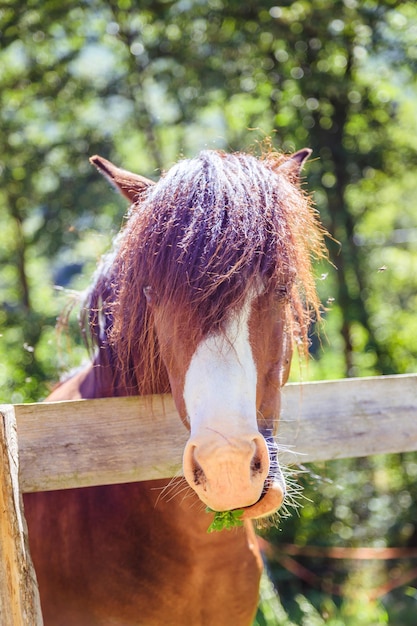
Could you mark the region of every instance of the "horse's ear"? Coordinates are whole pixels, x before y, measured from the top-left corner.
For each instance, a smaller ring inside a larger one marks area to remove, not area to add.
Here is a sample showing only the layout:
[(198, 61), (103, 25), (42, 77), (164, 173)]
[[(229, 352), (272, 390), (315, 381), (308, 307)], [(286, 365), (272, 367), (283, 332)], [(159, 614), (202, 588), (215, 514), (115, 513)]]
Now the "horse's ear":
[(153, 181), (142, 176), (134, 174), (130, 172), (117, 167), (103, 157), (96, 155), (89, 158), (90, 161), (98, 170), (102, 174), (109, 180), (109, 182), (129, 200), (133, 203), (139, 200), (143, 192), (151, 186), (155, 184)]
[(298, 151), (287, 157), (283, 163), (279, 164), (277, 168), (277, 172), (283, 173), (290, 178), (294, 182), (299, 182), (301, 171), (304, 164), (310, 156), (312, 154), (312, 150), (308, 148), (305, 148)]

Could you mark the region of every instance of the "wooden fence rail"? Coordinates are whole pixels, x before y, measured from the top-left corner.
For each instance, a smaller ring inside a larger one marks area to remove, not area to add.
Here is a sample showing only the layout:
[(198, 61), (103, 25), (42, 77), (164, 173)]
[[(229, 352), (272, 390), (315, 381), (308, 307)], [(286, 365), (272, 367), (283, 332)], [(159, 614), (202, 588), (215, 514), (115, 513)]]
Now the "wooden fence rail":
[[(137, 397), (8, 406), (0, 407), (0, 412), (15, 411), (19, 442), (21, 490), (25, 492), (146, 480), (173, 476), (181, 470), (182, 453), (188, 434), (177, 415), (171, 395), (142, 398)], [(307, 462), (385, 453), (417, 450), (417, 375), (404, 375), (288, 385), (284, 388), (278, 440), (287, 451), (280, 456), (283, 463)]]

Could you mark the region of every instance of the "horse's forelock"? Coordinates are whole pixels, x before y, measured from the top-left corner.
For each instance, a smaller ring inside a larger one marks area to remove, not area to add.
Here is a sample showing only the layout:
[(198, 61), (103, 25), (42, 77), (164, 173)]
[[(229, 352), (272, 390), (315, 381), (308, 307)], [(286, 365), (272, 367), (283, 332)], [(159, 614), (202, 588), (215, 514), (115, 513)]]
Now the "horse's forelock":
[[(224, 314), (245, 298), (245, 292), (251, 288), (253, 281), (265, 280), (274, 276), (285, 283), (289, 281), (291, 272), (288, 266), (287, 251), (282, 244), (279, 268), (276, 262), (277, 243), (288, 241), (289, 234), (279, 191), (265, 181), (265, 175), (256, 159), (239, 155), (223, 156), (223, 154), (204, 152), (191, 168), (188, 162), (179, 163), (172, 177), (168, 174), (159, 193), (154, 194), (151, 209), (155, 215), (152, 230), (145, 238), (153, 254), (149, 269), (150, 280), (161, 289), (161, 298), (189, 298), (189, 304), (197, 304), (208, 312), (217, 303)], [(270, 180), (278, 177), (272, 172), (268, 172)], [(219, 298), (222, 293), (226, 299)]]

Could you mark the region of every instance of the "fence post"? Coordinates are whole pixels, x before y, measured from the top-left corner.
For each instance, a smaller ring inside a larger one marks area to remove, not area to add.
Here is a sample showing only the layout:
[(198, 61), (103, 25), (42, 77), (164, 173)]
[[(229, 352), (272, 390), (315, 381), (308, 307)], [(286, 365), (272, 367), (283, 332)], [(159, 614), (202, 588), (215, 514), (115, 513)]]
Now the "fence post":
[(14, 407), (10, 405), (1, 405), (0, 410), (0, 622), (2, 626), (42, 626), (43, 622), (35, 573), (29, 552), (26, 521), (24, 517), (22, 497), (19, 486), (18, 448)]

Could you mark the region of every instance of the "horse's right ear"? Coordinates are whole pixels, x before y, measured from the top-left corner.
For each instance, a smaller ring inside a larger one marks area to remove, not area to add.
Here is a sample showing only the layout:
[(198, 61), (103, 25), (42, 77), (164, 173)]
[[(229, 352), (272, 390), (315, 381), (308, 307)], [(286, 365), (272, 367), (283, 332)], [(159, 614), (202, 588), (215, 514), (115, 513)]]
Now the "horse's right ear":
[(276, 171), (283, 173), (288, 176), (293, 183), (299, 183), (301, 171), (304, 164), (310, 156), (312, 154), (312, 150), (309, 148), (304, 148), (288, 156), (283, 163), (279, 164)]
[(117, 167), (103, 157), (96, 155), (89, 158), (90, 162), (97, 168), (99, 172), (107, 178), (111, 184), (129, 200), (133, 203), (139, 200), (144, 191), (156, 183), (155, 182), (142, 176), (134, 174), (130, 172)]

